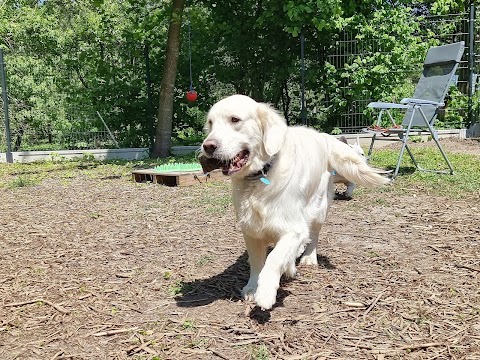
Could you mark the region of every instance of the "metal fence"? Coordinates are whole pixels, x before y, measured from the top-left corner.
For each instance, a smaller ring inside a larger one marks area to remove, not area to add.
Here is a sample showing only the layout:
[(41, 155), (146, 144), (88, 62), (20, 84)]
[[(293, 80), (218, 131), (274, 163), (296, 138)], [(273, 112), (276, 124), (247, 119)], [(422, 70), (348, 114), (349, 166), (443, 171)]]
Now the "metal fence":
[[(329, 95), (328, 91), (315, 89), (315, 104), (314, 109), (307, 107), (308, 124), (324, 131), (336, 128), (345, 133), (354, 133), (373, 123), (372, 115), (366, 111), (368, 102), (384, 100), (373, 97), (368, 86), (361, 92), (352, 97), (350, 90), (352, 72), (344, 70), (357, 60), (374, 52), (380, 53), (386, 51), (381, 39), (371, 38), (359, 38), (355, 32), (347, 31), (338, 35), (337, 40), (327, 49), (312, 48), (321, 53), (316, 55), (311, 53), (307, 56), (318, 57), (316, 64), (321, 68), (326, 61), (335, 68), (340, 83), (335, 92)], [(39, 120), (33, 127), (30, 121), (21, 122), (12, 116), (11, 146), (13, 151), (76, 149), (103, 148), (113, 148), (117, 146), (115, 139), (122, 140), (129, 130), (136, 137), (135, 129), (123, 127), (112, 134), (99, 115), (95, 113), (96, 108), (68, 109), (68, 114), (63, 114), (65, 127), (61, 129), (53, 129), (48, 122)], [(435, 39), (441, 44), (465, 40), (466, 48), (458, 72), (457, 87), (467, 100), (455, 103), (455, 107), (448, 107), (449, 116), (453, 114), (458, 124), (465, 126), (478, 121), (479, 115), (478, 101), (474, 101), (478, 96), (476, 85), (477, 81), (476, 75), (480, 70), (479, 33), (480, 24), (476, 19), (479, 12), (473, 5), (468, 13), (454, 14), (440, 16), (412, 17), (411, 21), (419, 23), (418, 38), (424, 41)], [(411, 79), (420, 75), (422, 63), (418, 62), (391, 69), (400, 83), (407, 78)], [(6, 132), (4, 121), (0, 121), (0, 153), (7, 150)], [(450, 122), (451, 116), (445, 118), (445, 114), (441, 114), (443, 126), (450, 127), (456, 125)], [(294, 84), (295, 88), (293, 98), (298, 92), (298, 84)], [(412, 93), (404, 93), (402, 97), (409, 97)], [(3, 110), (5, 101), (1, 102), (0, 109)], [(50, 116), (46, 114), (39, 115), (46, 119)], [(112, 123), (113, 119), (106, 118), (108, 124)], [(17, 85), (12, 82), (9, 87)], [(11, 110), (13, 116), (15, 109)], [(296, 109), (291, 111), (296, 114)]]
[[(448, 109), (451, 118), (462, 119), (463, 125), (467, 126), (478, 121), (479, 115), (479, 108), (474, 100), (477, 89), (477, 75), (480, 69), (480, 60), (478, 43), (480, 42), (479, 31), (480, 26), (476, 18), (478, 9), (471, 5), (470, 12), (466, 13), (433, 16), (419, 17), (421, 31), (418, 35), (424, 41), (431, 39), (436, 39), (440, 45), (464, 40), (466, 46), (463, 57), (457, 71), (458, 76), (457, 87), (465, 96), (466, 100), (454, 107)], [(350, 74), (345, 70), (346, 65), (351, 65), (359, 57), (366, 56), (374, 52), (383, 52), (382, 39), (358, 39), (354, 33), (346, 31), (340, 35), (330, 52), (326, 57), (326, 61), (334, 66), (341, 81), (340, 88), (340, 96), (347, 105), (340, 111), (333, 111), (328, 114), (330, 121), (327, 127), (340, 129), (344, 133), (354, 133), (373, 123), (372, 116), (366, 111), (368, 102), (383, 100), (372, 98), (368, 92), (363, 96), (352, 99), (348, 95), (348, 91), (351, 84)], [(420, 75), (422, 63), (409, 64), (408, 69), (399, 70), (393, 67), (391, 71), (397, 74), (399, 84), (407, 78)], [(324, 105), (325, 109), (332, 109), (333, 100), (338, 103), (339, 99), (332, 99), (327, 96)], [(442, 124), (446, 127), (451, 127), (457, 125), (449, 123), (447, 118)], [(404, 97), (408, 97), (412, 95), (405, 92)], [(445, 114), (439, 114), (440, 118)], [(335, 96), (339, 96), (338, 91)]]

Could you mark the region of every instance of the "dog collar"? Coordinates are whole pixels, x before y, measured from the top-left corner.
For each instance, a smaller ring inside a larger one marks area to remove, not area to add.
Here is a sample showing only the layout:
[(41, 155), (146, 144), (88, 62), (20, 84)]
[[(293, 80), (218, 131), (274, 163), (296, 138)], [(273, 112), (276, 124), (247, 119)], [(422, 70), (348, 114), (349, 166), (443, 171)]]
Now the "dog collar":
[(266, 178), (268, 171), (271, 169), (272, 165), (272, 161), (271, 161), (267, 163), (266, 163), (261, 170), (245, 177), (249, 180), (258, 180), (258, 179), (264, 183), (264, 184), (269, 185), (271, 181)]

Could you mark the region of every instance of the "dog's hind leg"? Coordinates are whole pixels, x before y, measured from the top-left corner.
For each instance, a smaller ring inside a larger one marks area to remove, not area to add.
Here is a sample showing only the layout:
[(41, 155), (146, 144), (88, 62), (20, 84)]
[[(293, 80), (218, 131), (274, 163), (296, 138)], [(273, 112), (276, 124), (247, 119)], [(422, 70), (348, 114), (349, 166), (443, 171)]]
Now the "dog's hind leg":
[(356, 187), (356, 184), (351, 182), (349, 182), (346, 184), (347, 188), (344, 194), (345, 198), (349, 199), (348, 200), (352, 198), (353, 192)]
[(318, 239), (322, 224), (312, 224), (310, 231), (310, 241), (307, 246), (303, 254), (300, 259), (300, 264), (305, 265), (318, 265), (317, 254)]
[(281, 275), (287, 271), (287, 275), (291, 275), (292, 269), (292, 263), (294, 265), (299, 249), (308, 240), (308, 231), (300, 233), (290, 232), (282, 236), (268, 256), (264, 266), (258, 277), (257, 289), (255, 293), (255, 301), (258, 306), (266, 310), (271, 309), (275, 303)]
[(310, 237), (310, 241), (307, 245), (305, 251), (300, 259), (300, 264), (305, 265), (318, 265), (317, 254), (317, 249), (319, 234), (322, 227), (326, 220), (330, 204), (334, 194), (334, 185), (331, 177), (329, 173), (325, 173), (322, 179), (322, 183), (328, 182), (326, 186), (322, 185), (320, 187), (327, 190), (318, 194), (317, 202), (311, 206), (311, 212)]
[(248, 254), (248, 259), (250, 267), (250, 275), (249, 280), (247, 284), (242, 290), (242, 296), (244, 299), (249, 301), (254, 299), (254, 295), (257, 289), (257, 284), (259, 275), (265, 263), (267, 248), (266, 244), (261, 240), (245, 236), (245, 241)]

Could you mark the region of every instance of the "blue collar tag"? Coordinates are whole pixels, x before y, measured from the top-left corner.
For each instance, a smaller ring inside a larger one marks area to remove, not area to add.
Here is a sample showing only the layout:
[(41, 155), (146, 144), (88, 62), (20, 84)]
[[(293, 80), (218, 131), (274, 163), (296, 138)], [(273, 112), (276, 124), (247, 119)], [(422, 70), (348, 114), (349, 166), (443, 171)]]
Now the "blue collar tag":
[(271, 184), (270, 180), (269, 180), (265, 177), (262, 176), (260, 179), (260, 181), (266, 185), (270, 185)]

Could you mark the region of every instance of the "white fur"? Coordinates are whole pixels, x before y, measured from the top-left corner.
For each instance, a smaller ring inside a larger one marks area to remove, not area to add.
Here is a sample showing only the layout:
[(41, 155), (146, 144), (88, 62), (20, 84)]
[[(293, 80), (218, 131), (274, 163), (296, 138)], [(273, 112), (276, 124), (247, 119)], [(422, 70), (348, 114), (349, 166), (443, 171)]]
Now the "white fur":
[[(335, 170), (335, 174), (333, 176), (333, 182), (336, 183), (342, 183), (346, 185), (346, 191), (342, 194), (338, 194), (339, 196), (341, 195), (343, 199), (351, 199), (353, 194), (354, 189), (356, 188), (356, 184), (353, 182), (351, 182), (344, 177), (336, 171)], [(351, 145), (349, 145), (352, 149), (366, 161), (364, 150), (362, 148), (359, 144), (358, 139), (357, 139), (356, 143)], [(342, 140), (341, 141), (348, 144), (346, 139)]]
[[(235, 95), (217, 102), (208, 113), (206, 127), (208, 135), (204, 142), (214, 142), (218, 145), (213, 155), (203, 152), (203, 156), (226, 160), (234, 158), (241, 150), (250, 150), (249, 159), (242, 169), (231, 176), (235, 212), (244, 237), (249, 257), (250, 279), (242, 291), (243, 298), (255, 300), (258, 307), (270, 310), (275, 303), (281, 275), (292, 277), (296, 275), (295, 260), (302, 255), (300, 264), (317, 264), (317, 251), (318, 235), (327, 215), (334, 191), (331, 171), (335, 169), (350, 181), (368, 187), (380, 186), (390, 181), (367, 165), (359, 155), (347, 145), (328, 134), (319, 133), (312, 129), (301, 127), (287, 127), (284, 118), (269, 106), (242, 95)], [(257, 179), (251, 180), (246, 177), (260, 171), (267, 162), (273, 163), (267, 177), (272, 184), (266, 185)], [(274, 245), (273, 250), (267, 255), (268, 245)]]

